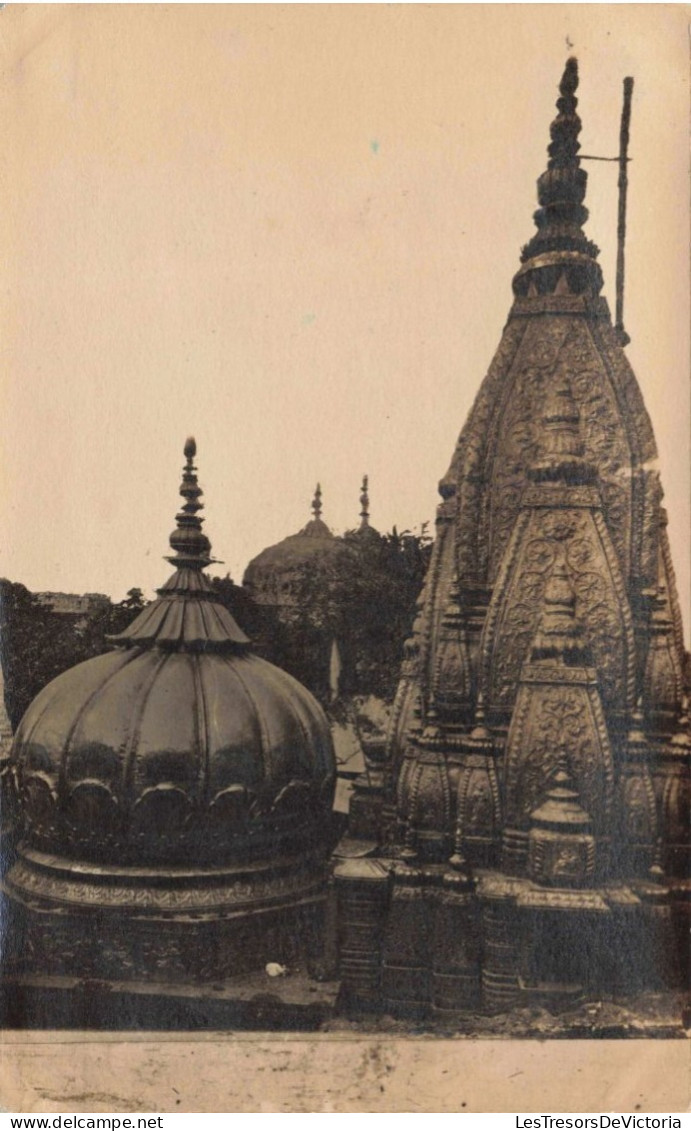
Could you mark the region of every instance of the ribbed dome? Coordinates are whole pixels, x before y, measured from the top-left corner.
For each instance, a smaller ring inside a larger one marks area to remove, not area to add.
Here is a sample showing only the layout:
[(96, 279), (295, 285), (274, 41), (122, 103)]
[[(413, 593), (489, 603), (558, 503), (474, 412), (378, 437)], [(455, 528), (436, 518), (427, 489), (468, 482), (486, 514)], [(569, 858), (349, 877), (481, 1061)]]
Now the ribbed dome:
[(106, 862), (188, 864), (222, 863), (268, 856), (311, 842), (330, 806), (335, 773), (329, 725), (315, 698), (291, 676), (251, 653), (248, 639), (222, 605), (201, 570), (210, 560), (210, 544), (201, 530), (193, 445), (188, 442), (181, 494), (187, 499), (171, 539), (177, 571), (125, 633), (112, 639), (118, 650), (76, 666), (50, 683), (31, 705), (17, 731), (12, 754), (30, 842), (35, 849)]

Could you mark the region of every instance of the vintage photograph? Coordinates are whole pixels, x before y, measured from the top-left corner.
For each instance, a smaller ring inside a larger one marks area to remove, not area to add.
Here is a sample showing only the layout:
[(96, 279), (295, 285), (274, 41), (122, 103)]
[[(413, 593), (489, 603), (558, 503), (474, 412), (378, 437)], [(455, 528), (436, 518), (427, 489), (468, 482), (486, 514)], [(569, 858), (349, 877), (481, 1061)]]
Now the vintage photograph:
[(356, 1042), (381, 1035), (406, 1042), (665, 1039), (688, 1037), (691, 796), (690, 653), (689, 117), (688, 8), (682, 5), (17, 5), (0, 9), (3, 213), (3, 538), (0, 547), (1, 1024), (6, 1033), (265, 1034)]

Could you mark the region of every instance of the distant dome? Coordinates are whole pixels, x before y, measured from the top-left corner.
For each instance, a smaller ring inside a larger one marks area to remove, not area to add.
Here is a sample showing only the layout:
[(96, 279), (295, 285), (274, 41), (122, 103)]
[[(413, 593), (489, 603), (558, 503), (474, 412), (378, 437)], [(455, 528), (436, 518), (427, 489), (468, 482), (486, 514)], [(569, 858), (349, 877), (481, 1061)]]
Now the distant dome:
[(243, 584), (258, 603), (278, 606), (294, 604), (297, 596), (296, 587), (299, 572), (307, 565), (320, 565), (339, 553), (343, 546), (342, 538), (335, 537), (321, 517), (321, 487), (317, 484), (312, 504), (314, 517), (297, 533), (260, 552), (248, 565), (243, 578)]
[[(125, 632), (111, 639), (116, 650), (76, 666), (50, 683), (29, 707), (16, 733), (11, 756), (27, 836), (8, 879), (8, 889), (16, 897), (112, 908), (130, 902), (139, 909), (216, 908), (223, 916), (265, 903), (280, 907), (313, 896), (321, 881), (315, 867), (323, 847), (334, 789), (334, 759), (328, 722), (317, 701), (293, 677), (251, 653), (249, 640), (217, 598), (203, 570), (211, 561), (209, 540), (202, 534), (193, 442), (188, 440), (181, 492), (185, 501), (170, 539), (175, 573)], [(254, 959), (256, 954), (232, 958), (232, 947), (209, 976)]]

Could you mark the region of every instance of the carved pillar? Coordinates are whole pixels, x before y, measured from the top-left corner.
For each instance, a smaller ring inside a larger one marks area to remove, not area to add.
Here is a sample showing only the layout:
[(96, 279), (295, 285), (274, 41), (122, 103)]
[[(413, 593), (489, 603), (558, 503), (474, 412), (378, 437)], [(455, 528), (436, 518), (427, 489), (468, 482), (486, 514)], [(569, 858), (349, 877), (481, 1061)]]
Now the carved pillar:
[(507, 892), (504, 896), (497, 893), (484, 906), (483, 915), (485, 951), (482, 981), (483, 1002), (486, 1009), (491, 1012), (501, 1012), (512, 1008), (519, 999), (519, 983), (518, 978), (520, 951), (519, 925), (512, 893)]
[(661, 866), (656, 862), (649, 871), (647, 882), (635, 886), (643, 907), (640, 947), (641, 959), (641, 978), (643, 986), (655, 990), (666, 990), (677, 984), (685, 984), (679, 981), (679, 956), (673, 944), (674, 929), (673, 922), (673, 911), (670, 901), (670, 889), (664, 884)]
[(691, 854), (691, 733), (688, 729), (689, 724), (688, 715), (684, 711), (678, 730), (666, 748), (662, 769), (662, 825), (664, 829), (663, 852), (663, 865), (665, 874), (672, 880), (687, 878)]
[[(432, 983), (432, 1003), (435, 1016), (452, 1018), (456, 1014), (479, 1008), (481, 994), (480, 975), (481, 947), (479, 910), (475, 894), (475, 883), (461, 858), (453, 857), (451, 867), (445, 874), (435, 902)], [(457, 867), (453, 866), (454, 859), (458, 861)]]
[(340, 954), (341, 987), (339, 994), (339, 1007), (347, 1012), (377, 1010), (381, 1002), (381, 940), (389, 893), (389, 871), (378, 859), (355, 858), (341, 861), (334, 869), (334, 878), (339, 899), (340, 919), (343, 939)]
[(497, 756), (492, 736), (486, 727), (482, 696), (478, 697), (474, 728), (460, 740), (463, 759), (458, 781), (456, 827), (456, 851), (463, 851), (473, 866), (496, 866), (501, 839), (501, 802), (499, 780), (496, 766)]

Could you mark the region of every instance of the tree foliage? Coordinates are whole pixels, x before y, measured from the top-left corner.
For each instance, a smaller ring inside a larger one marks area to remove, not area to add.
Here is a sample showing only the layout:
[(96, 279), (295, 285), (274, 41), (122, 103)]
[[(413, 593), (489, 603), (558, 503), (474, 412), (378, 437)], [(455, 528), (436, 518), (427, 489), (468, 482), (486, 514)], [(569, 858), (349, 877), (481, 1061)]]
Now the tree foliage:
[(122, 631), (146, 604), (140, 589), (131, 589), (123, 601), (115, 604), (107, 600), (95, 604), (89, 612), (72, 615), (55, 612), (22, 584), (0, 578), (0, 659), (4, 676), (5, 702), (11, 725), (15, 729), (32, 700), (47, 683), (72, 666), (107, 651), (107, 636)]
[[(331, 704), (330, 663), (335, 640), (341, 663), (340, 691), (344, 697), (372, 694), (388, 701), (394, 695), (405, 637), (410, 633), (416, 601), (429, 560), (431, 541), (424, 528), (420, 534), (394, 530), (388, 534), (350, 532), (344, 536), (338, 553), (305, 564), (298, 572), (291, 605), (278, 609), (256, 603), (244, 588), (235, 584), (229, 576), (210, 578), (216, 593), (254, 643), (257, 652), (294, 675), (326, 705)], [(108, 650), (108, 636), (122, 632), (146, 604), (142, 591), (133, 587), (119, 604), (103, 599), (86, 612), (73, 615), (55, 612), (22, 584), (0, 579), (0, 658), (4, 675), (6, 707), (14, 730), (35, 695), (62, 671)]]
[(424, 581), (432, 544), (425, 527), (420, 534), (394, 529), (388, 534), (348, 532), (338, 553), (302, 566), (294, 590), (294, 605), (282, 612), (281, 623), (275, 626), (270, 658), (294, 674), (326, 704), (330, 700), (329, 661), (334, 640), (337, 644), (341, 662), (340, 692), (343, 696), (374, 695), (389, 701), (393, 697), (398, 679), (404, 639), (410, 634), (417, 597)]
[(224, 577), (213, 577), (209, 579), (219, 601), (225, 606), (235, 619), (238, 626), (253, 640), (261, 628), (261, 610), (245, 588), (234, 583), (229, 574)]

